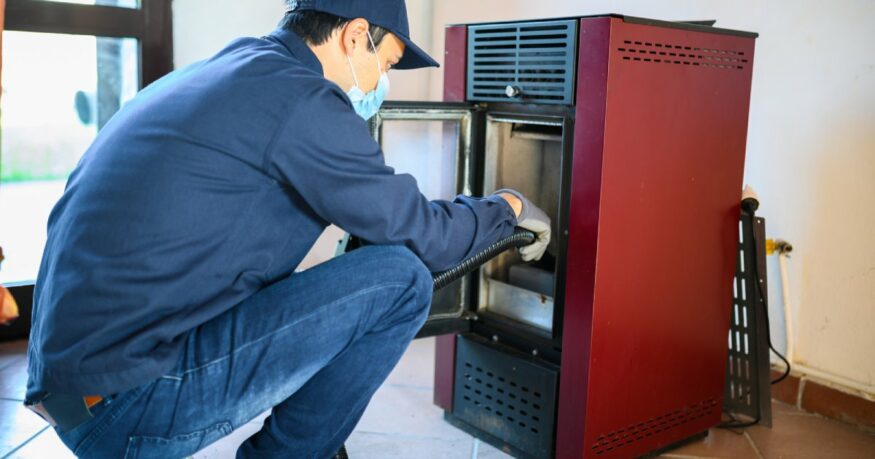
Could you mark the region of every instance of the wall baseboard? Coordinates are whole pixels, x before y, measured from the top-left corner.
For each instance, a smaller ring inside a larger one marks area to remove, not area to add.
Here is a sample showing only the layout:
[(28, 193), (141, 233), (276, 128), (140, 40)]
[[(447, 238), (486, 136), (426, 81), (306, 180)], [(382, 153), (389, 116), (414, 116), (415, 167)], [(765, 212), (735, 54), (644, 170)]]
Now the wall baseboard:
[[(772, 398), (794, 406), (801, 410), (821, 415), (828, 418), (848, 423), (870, 433), (875, 433), (875, 402), (854, 389), (840, 387), (835, 383), (828, 383), (801, 372), (793, 371), (785, 380), (772, 386)], [(783, 369), (773, 368), (771, 373), (773, 380), (783, 374)]]

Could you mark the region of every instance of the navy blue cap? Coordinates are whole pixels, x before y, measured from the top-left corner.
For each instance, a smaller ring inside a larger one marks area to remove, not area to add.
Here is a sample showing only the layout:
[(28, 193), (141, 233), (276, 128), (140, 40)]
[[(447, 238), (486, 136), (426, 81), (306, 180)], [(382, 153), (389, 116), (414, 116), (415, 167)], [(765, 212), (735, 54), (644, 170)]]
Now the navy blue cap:
[(409, 25), (405, 0), (286, 0), (287, 6), (287, 11), (300, 11), (309, 10), (318, 11), (349, 19), (363, 18), (371, 24), (385, 28), (399, 38), (405, 45), (405, 51), (399, 62), (392, 67), (396, 69), (412, 69), (426, 67), (439, 67), (438, 63), (410, 39)]

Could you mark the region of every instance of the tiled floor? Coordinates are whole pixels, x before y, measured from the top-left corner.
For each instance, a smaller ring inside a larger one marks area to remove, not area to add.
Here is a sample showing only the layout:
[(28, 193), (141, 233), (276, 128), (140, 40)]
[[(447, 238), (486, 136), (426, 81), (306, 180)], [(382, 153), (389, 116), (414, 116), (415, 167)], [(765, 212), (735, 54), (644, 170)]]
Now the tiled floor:
[[(444, 423), (441, 410), (432, 405), (432, 361), (434, 350), (434, 340), (420, 340), (413, 343), (399, 365), (376, 395), (347, 444), (352, 459), (379, 459), (408, 458), (429, 459), (508, 458), (506, 454)], [(679, 459), (714, 458), (875, 458), (875, 436), (864, 433), (851, 426), (802, 412), (779, 402), (774, 402), (774, 428), (753, 427), (740, 434), (718, 429), (713, 429), (706, 439), (669, 452), (661, 457)], [(25, 342), (0, 344), (0, 458), (61, 459), (73, 457), (40, 418), (21, 407), (25, 377)], [(263, 417), (255, 420), (197, 454), (196, 459), (232, 458), (239, 443), (260, 428)]]

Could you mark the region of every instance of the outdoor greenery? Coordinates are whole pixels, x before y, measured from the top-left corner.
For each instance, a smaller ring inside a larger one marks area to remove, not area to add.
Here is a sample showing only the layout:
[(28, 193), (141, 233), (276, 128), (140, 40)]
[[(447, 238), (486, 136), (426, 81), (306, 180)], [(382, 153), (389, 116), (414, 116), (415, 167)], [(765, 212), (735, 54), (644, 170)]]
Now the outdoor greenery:
[(0, 148), (0, 182), (4, 183), (64, 179), (68, 176), (89, 144), (94, 134), (87, 129), (48, 129), (40, 127), (9, 127), (2, 134), (2, 148)]

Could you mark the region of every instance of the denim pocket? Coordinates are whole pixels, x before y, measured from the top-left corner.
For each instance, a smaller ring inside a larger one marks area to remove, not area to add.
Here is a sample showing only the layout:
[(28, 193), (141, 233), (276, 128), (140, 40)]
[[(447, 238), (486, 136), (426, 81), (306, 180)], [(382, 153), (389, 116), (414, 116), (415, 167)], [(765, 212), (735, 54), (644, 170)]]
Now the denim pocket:
[(101, 457), (101, 451), (93, 452), (92, 448), (99, 449), (106, 444), (105, 435), (108, 431), (118, 428), (117, 424), (127, 412), (154, 383), (150, 383), (120, 394), (106, 397), (103, 402), (92, 408), (95, 417), (86, 423), (67, 433), (62, 433), (56, 429), (56, 431), (64, 443), (73, 450), (76, 457)]
[(159, 459), (180, 458), (192, 455), (206, 446), (231, 433), (233, 428), (230, 422), (220, 422), (208, 428), (190, 433), (168, 437), (144, 436), (133, 436), (129, 439), (124, 459)]

